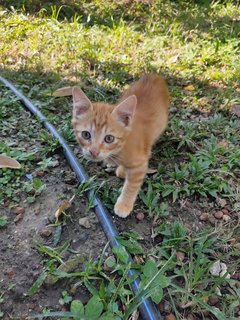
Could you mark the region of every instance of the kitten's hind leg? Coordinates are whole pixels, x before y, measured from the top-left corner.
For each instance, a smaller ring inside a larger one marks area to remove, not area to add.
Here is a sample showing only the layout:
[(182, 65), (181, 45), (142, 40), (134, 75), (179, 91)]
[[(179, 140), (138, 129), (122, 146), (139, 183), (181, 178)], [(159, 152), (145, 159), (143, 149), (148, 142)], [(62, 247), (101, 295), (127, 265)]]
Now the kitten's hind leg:
[(133, 209), (134, 204), (141, 186), (148, 167), (147, 163), (144, 164), (136, 168), (130, 169), (126, 169), (126, 176), (123, 188), (121, 193), (114, 207), (114, 211), (116, 215), (123, 218), (127, 217), (131, 212)]
[(125, 178), (126, 174), (125, 168), (121, 165), (119, 165), (116, 170), (116, 176), (123, 179)]

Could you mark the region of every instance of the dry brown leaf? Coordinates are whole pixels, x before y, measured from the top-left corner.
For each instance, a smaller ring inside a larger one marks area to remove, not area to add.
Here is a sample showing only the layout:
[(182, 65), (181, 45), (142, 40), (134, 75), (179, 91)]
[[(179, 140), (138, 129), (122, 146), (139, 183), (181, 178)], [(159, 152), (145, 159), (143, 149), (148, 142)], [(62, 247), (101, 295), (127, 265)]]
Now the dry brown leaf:
[(60, 88), (53, 92), (52, 95), (53, 96), (58, 97), (67, 96), (71, 96), (72, 94), (72, 87), (62, 87), (64, 88)]
[(75, 196), (75, 195), (69, 200), (65, 200), (61, 203), (59, 207), (56, 211), (54, 215), (57, 220), (58, 220), (59, 216), (67, 209), (71, 206), (71, 203)]
[(21, 167), (20, 163), (14, 159), (7, 156), (1, 155), (0, 156), (0, 168), (5, 168), (20, 169)]

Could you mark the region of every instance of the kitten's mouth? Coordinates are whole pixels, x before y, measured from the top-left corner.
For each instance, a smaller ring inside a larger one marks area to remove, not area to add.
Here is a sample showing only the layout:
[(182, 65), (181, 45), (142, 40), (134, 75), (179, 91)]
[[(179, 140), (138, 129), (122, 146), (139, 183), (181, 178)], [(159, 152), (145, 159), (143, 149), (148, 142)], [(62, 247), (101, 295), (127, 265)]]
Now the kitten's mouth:
[(102, 157), (94, 157), (90, 155), (85, 155), (85, 157), (89, 160), (93, 162), (101, 162), (105, 159)]

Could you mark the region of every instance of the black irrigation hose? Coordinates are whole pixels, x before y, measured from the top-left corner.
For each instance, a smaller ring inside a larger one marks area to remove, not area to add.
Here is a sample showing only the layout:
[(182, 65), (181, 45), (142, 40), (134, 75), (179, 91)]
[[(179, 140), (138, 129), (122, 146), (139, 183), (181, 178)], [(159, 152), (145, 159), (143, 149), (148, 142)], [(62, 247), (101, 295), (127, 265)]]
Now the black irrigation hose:
[[(75, 172), (78, 179), (81, 183), (88, 180), (88, 176), (84, 170), (81, 166), (71, 150), (68, 146), (63, 138), (54, 127), (51, 123), (49, 123), (44, 115), (20, 92), (7, 80), (0, 76), (0, 81), (4, 83), (6, 87), (12, 91), (17, 97), (19, 97), (26, 107), (37, 117), (38, 117), (43, 126), (45, 126), (52, 134), (56, 138), (57, 138), (64, 151), (65, 156), (74, 172)], [(112, 247), (116, 247), (120, 245), (116, 238), (118, 235), (118, 233), (114, 225), (113, 225), (111, 217), (107, 211), (103, 206), (99, 198), (95, 196), (94, 198), (95, 212), (102, 227)], [(144, 299), (142, 297), (142, 302), (139, 307), (143, 320), (160, 320), (161, 316), (153, 303), (150, 298)], [(132, 289), (136, 295), (139, 291), (139, 279), (135, 279), (132, 283)], [(130, 269), (128, 273), (129, 277), (135, 275), (135, 271)], [(130, 255), (129, 256), (129, 261), (133, 261)], [(94, 194), (91, 192), (90, 197)]]

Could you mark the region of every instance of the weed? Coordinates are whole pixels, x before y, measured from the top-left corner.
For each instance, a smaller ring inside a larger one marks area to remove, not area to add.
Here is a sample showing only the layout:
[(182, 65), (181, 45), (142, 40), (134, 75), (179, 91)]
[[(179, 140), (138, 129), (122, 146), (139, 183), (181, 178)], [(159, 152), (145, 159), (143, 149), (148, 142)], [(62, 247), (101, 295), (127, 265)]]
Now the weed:
[(0, 228), (2, 228), (7, 225), (7, 217), (6, 216), (2, 216), (1, 214), (0, 219)]
[[(226, 199), (229, 205), (237, 211), (239, 199), (239, 120), (228, 112), (233, 104), (238, 104), (239, 61), (239, 4), (231, 1), (191, 2), (181, 1), (139, 1), (133, 4), (109, 1), (103, 2), (93, 1), (76, 1), (69, 6), (51, 6), (48, 1), (40, 6), (39, 2), (13, 1), (11, 11), (8, 1), (2, 1), (0, 31), (2, 40), (0, 46), (0, 60), (2, 74), (17, 84), (23, 92), (27, 94), (57, 128), (71, 145), (77, 145), (70, 122), (71, 108), (67, 99), (58, 99), (48, 96), (58, 86), (80, 84), (93, 101), (102, 100), (114, 103), (125, 85), (146, 72), (161, 72), (169, 79), (173, 107), (168, 129), (162, 138), (162, 145), (157, 145), (153, 154), (153, 162), (159, 171), (143, 186), (140, 196), (150, 218), (155, 220), (168, 214), (168, 203), (187, 198), (190, 202), (196, 197), (201, 206), (203, 197), (214, 200), (220, 197)], [(240, 255), (233, 248), (227, 253), (223, 251), (227, 241), (225, 231), (200, 233), (196, 235), (189, 234), (183, 224), (162, 222), (160, 226), (153, 229), (152, 236), (155, 247), (150, 250), (143, 248), (136, 234), (124, 234), (119, 238), (120, 246), (114, 252), (117, 258), (110, 263), (110, 272), (103, 270), (104, 251), (97, 261), (82, 261), (82, 269), (72, 272), (61, 267), (65, 262), (64, 252), (70, 249), (68, 244), (56, 248), (40, 245), (39, 250), (44, 256), (44, 270), (28, 293), (35, 294), (50, 275), (58, 279), (67, 277), (77, 281), (76, 286), (84, 285), (92, 297), (85, 306), (66, 290), (60, 300), (70, 311), (54, 313), (47, 311), (40, 318), (51, 316), (70, 318), (82, 318), (125, 319), (139, 304), (142, 297), (151, 296), (156, 303), (166, 298), (171, 302), (172, 310), (178, 318), (187, 317), (188, 309), (201, 319), (203, 310), (209, 311), (218, 319), (232, 318), (236, 316), (237, 297), (239, 293), (235, 280), (211, 276), (209, 269), (216, 259), (228, 262), (229, 270), (235, 268), (234, 262)], [(54, 163), (51, 156), (59, 150), (59, 143), (23, 110), (17, 98), (13, 97), (1, 85), (0, 114), (0, 128), (1, 132), (0, 153), (15, 157), (21, 164), (23, 169), (16, 171), (2, 168), (0, 179), (0, 203), (8, 199), (18, 203), (21, 197), (32, 203), (46, 186), (39, 178), (26, 182), (25, 175), (32, 172), (35, 160), (42, 171), (49, 172)], [(99, 185), (95, 178), (82, 184), (76, 193), (85, 197), (85, 192), (98, 193), (106, 205), (111, 211), (119, 193), (118, 188), (110, 182)], [(141, 280), (141, 290), (135, 299), (129, 284), (134, 279), (129, 276), (129, 269), (134, 267)], [(207, 304), (208, 298), (215, 294), (218, 287), (222, 294), (219, 298), (220, 310)], [(134, 255), (140, 255), (144, 264), (130, 263), (126, 249)], [(60, 240), (61, 226), (58, 227), (54, 240), (55, 246)], [(183, 264), (176, 258), (178, 250), (184, 254)], [(105, 173), (97, 172), (97, 177), (106, 181)], [(91, 196), (87, 210), (94, 206)], [(6, 224), (5, 218), (1, 216), (0, 225)], [(201, 207), (208, 210), (208, 204)], [(162, 198), (166, 198), (168, 202), (162, 202)]]
[(26, 202), (32, 203), (36, 200), (36, 196), (40, 195), (46, 187), (46, 185), (42, 183), (42, 182), (39, 178), (35, 178), (30, 182), (26, 182), (23, 188), (24, 191), (31, 195), (32, 196), (28, 196), (26, 200), (28, 201)]

